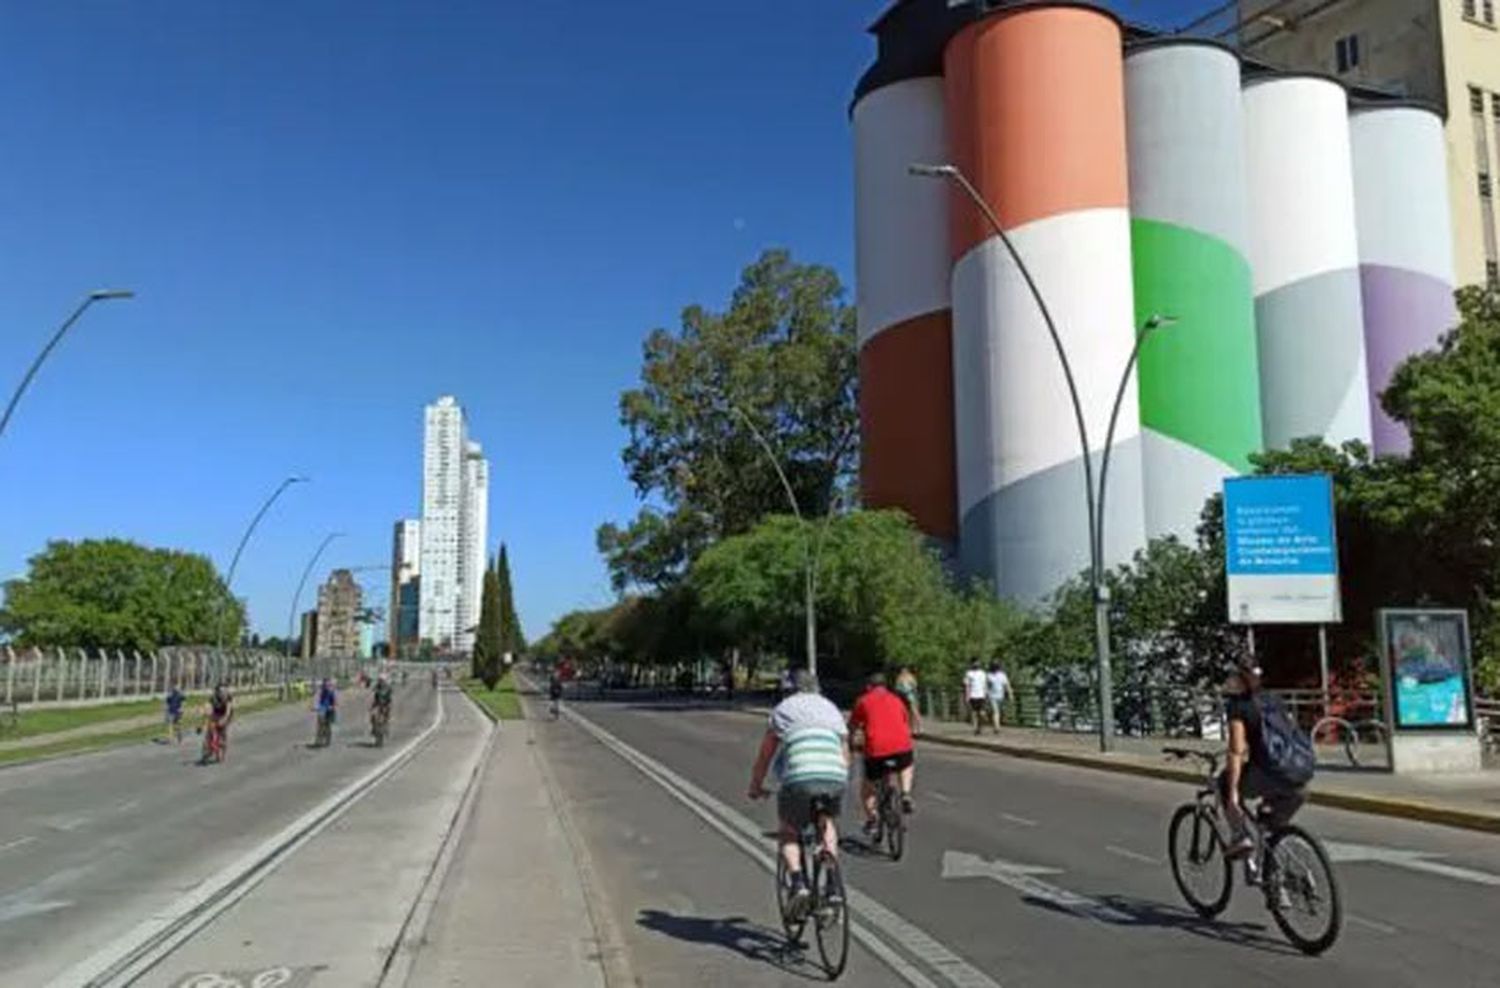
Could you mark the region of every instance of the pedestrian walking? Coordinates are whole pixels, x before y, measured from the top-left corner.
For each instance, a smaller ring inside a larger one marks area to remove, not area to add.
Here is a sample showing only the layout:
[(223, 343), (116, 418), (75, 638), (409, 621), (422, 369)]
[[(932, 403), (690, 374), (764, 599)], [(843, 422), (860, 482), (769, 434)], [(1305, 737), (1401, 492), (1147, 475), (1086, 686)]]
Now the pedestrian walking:
[(894, 685), (896, 694), (905, 702), (909, 714), (911, 729), (916, 732), (921, 732), (921, 718), (918, 699), (918, 678), (910, 665), (904, 665), (900, 669), (895, 679)]
[(987, 676), (987, 697), (993, 730), (998, 735), (1003, 705), (1011, 690), (1011, 684), (999, 661), (992, 661)]
[(979, 658), (975, 657), (971, 661), (968, 669), (964, 675), (963, 684), (964, 692), (969, 708), (969, 712), (976, 736), (981, 733), (983, 722), (987, 712), (988, 690), (988, 680)]

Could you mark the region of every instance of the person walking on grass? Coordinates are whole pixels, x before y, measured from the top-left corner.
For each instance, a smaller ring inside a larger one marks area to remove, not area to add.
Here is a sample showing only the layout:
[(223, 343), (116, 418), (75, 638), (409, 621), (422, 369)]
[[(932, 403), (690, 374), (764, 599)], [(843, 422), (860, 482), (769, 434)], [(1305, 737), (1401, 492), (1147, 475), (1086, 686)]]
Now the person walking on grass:
[(999, 661), (991, 661), (987, 677), (987, 697), (992, 726), (995, 733), (999, 733), (1003, 705), (1011, 691), (1011, 684)]
[(968, 705), (970, 718), (973, 724), (975, 736), (980, 734), (987, 711), (988, 691), (988, 680), (979, 658), (975, 657), (971, 661), (963, 679), (964, 694)]

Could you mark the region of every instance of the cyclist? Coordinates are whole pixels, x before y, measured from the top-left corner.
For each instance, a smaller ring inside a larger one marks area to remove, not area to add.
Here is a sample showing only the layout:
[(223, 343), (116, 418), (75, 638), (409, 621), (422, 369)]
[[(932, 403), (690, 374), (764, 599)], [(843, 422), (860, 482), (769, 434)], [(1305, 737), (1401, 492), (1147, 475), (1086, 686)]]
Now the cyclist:
[(551, 703), (551, 708), (554, 715), (559, 712), (564, 690), (561, 677), (555, 669), (549, 678), (548, 693)]
[(381, 673), (374, 686), (371, 703), (371, 712), (372, 718), (378, 713), (384, 717), (387, 724), (389, 723), (393, 694), (392, 686), (386, 673)]
[(781, 786), (777, 795), (779, 853), (786, 864), (790, 880), (789, 913), (804, 917), (812, 896), (801, 858), (799, 832), (813, 823), (814, 800), (824, 801), (829, 813), (820, 837), (821, 853), (836, 858), (839, 845), (835, 819), (840, 816), (849, 768), (848, 727), (836, 706), (818, 693), (817, 679), (807, 670), (798, 670), (794, 680), (797, 691), (773, 708), (753, 768), (747, 795), (754, 800), (769, 795), (763, 784), (774, 757)]
[(1279, 702), (1261, 693), (1261, 670), (1249, 662), (1238, 666), (1229, 674), (1224, 686), (1229, 740), (1225, 768), (1219, 777), (1220, 799), (1227, 818), (1234, 830), (1234, 839), (1227, 853), (1228, 857), (1243, 857), (1254, 849), (1255, 843), (1246, 826), (1243, 800), (1261, 798), (1265, 823), (1273, 829), (1287, 825), (1306, 799), (1305, 786), (1290, 783), (1278, 775), (1266, 743), (1265, 717), (1270, 704)]
[(169, 691), (165, 698), (165, 721), (169, 737), (175, 742), (181, 744), (181, 722), (185, 697), (178, 684), (173, 682)]
[(221, 681), (215, 687), (206, 706), (206, 718), (210, 729), (218, 731), (221, 753), (227, 753), (227, 745), (228, 729), (233, 716), (234, 708), (232, 695)]
[(850, 731), (862, 733), (864, 740), (863, 779), (861, 785), (861, 795), (865, 816), (865, 832), (871, 836), (879, 830), (876, 784), (889, 773), (896, 772), (903, 813), (911, 813), (914, 807), (911, 795), (914, 778), (914, 756), (909, 714), (905, 704), (898, 695), (887, 689), (885, 673), (875, 672), (868, 677), (865, 690), (852, 709), (848, 724)]
[(336, 719), (337, 693), (334, 683), (331, 679), (325, 678), (321, 683), (315, 703), (315, 707), (320, 723), (326, 721), (331, 735), (332, 727)]

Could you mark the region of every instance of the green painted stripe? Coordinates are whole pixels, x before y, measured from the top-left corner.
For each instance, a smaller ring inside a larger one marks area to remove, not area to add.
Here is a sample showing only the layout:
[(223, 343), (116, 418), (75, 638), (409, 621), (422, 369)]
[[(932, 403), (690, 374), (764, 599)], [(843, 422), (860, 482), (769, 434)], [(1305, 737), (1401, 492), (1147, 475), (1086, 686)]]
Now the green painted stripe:
[(1137, 326), (1154, 314), (1177, 316), (1178, 322), (1157, 332), (1141, 346), (1139, 373), (1141, 425), (1207, 452), (1237, 472), (1249, 472), (1249, 455), (1262, 447), (1258, 360), (1251, 275), (1246, 259), (1222, 240), (1171, 224), (1133, 218), (1131, 226)]

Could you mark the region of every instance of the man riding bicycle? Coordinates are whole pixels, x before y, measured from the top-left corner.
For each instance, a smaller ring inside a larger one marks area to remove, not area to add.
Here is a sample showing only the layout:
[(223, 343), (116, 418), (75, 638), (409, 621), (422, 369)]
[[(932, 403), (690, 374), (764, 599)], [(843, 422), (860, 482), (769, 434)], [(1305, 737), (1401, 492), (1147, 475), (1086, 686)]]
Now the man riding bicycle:
[(878, 782), (892, 772), (896, 773), (903, 812), (910, 814), (914, 808), (911, 795), (914, 778), (914, 755), (908, 707), (902, 699), (887, 688), (885, 674), (877, 671), (868, 677), (865, 691), (853, 707), (848, 724), (850, 731), (863, 734), (864, 767), (861, 794), (865, 815), (865, 832), (872, 835), (878, 831), (879, 824), (876, 795)]
[(315, 707), (320, 725), (326, 723), (331, 736), (332, 726), (336, 719), (337, 695), (335, 686), (331, 679), (325, 678), (321, 683), (315, 703)]
[(772, 711), (752, 771), (748, 794), (752, 800), (768, 795), (763, 783), (774, 758), (780, 783), (777, 799), (779, 852), (790, 876), (789, 912), (804, 916), (812, 898), (801, 855), (799, 833), (814, 822), (814, 802), (827, 808), (819, 838), (822, 854), (837, 857), (838, 837), (835, 821), (841, 812), (849, 766), (848, 729), (837, 707), (819, 694), (816, 677), (802, 669), (795, 676), (796, 692), (779, 703)]
[(371, 712), (372, 718), (378, 715), (384, 718), (386, 723), (389, 723), (393, 694), (393, 689), (388, 674), (382, 672), (377, 679), (373, 690), (371, 704)]
[(221, 750), (227, 750), (227, 740), (228, 728), (233, 716), (233, 698), (223, 683), (217, 683), (206, 706), (206, 719), (209, 729), (217, 732)]
[(1226, 853), (1231, 857), (1241, 857), (1253, 850), (1254, 842), (1246, 827), (1243, 800), (1260, 798), (1267, 823), (1273, 829), (1287, 825), (1306, 800), (1305, 785), (1288, 780), (1278, 767), (1267, 743), (1266, 716), (1275, 700), (1261, 693), (1261, 670), (1250, 664), (1236, 666), (1224, 684), (1229, 735), (1226, 767), (1219, 777), (1219, 791), (1226, 818), (1234, 829), (1234, 842)]

